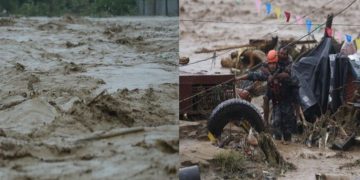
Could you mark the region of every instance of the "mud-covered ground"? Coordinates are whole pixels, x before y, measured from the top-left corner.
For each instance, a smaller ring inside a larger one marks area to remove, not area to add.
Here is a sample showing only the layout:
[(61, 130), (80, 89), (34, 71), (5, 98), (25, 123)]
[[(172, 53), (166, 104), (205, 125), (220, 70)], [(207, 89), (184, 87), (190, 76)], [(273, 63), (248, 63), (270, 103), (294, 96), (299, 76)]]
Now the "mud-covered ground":
[(0, 156), (0, 179), (165, 179), (176, 179), (178, 164), (178, 129), (177, 125), (178, 113), (178, 75), (177, 70), (178, 48), (178, 23), (177, 18), (120, 17), (116, 18), (85, 18), (66, 16), (58, 18), (20, 18), (2, 19), (0, 23)]
[[(255, 1), (246, 0), (242, 1), (228, 0), (217, 1), (211, 0), (180, 0), (180, 27), (179, 55), (190, 58), (191, 63), (211, 57), (213, 53), (206, 53), (198, 54), (194, 52), (203, 48), (212, 49), (218, 47), (247, 44), (250, 39), (271, 39), (272, 36), (279, 36), (280, 40), (292, 38), (296, 39), (302, 36), (306, 33), (306, 29), (305, 25), (291, 25), (284, 27), (285, 19), (277, 20), (274, 14), (266, 17), (264, 4), (259, 15), (256, 11)], [(286, 160), (294, 164), (297, 169), (278, 176), (279, 179), (315, 179), (315, 173), (321, 173), (335, 175), (345, 175), (353, 179), (360, 176), (356, 161), (359, 157), (359, 152), (358, 148), (350, 149), (349, 152), (341, 153), (327, 149), (309, 148), (301, 143), (295, 143), (285, 146), (276, 141), (279, 150)], [(186, 135), (182, 135), (183, 131), (181, 129), (180, 134), (180, 156), (183, 167), (192, 164), (206, 164), (201, 173), (203, 178), (210, 179), (222, 179), (229, 176), (219, 173), (219, 169), (211, 165), (211, 160), (216, 153), (224, 150), (215, 147), (207, 140), (206, 133), (202, 133), (200, 140), (195, 130), (186, 131)], [(296, 15), (301, 15), (309, 14), (308, 17), (315, 23), (321, 23), (325, 22), (327, 14), (335, 13), (346, 7), (352, 0), (342, 1), (338, 0), (322, 1), (297, 1), (279, 0), (277, 1), (271, 1), (273, 6), (279, 6), (283, 10), (287, 10)], [(220, 62), (221, 58), (229, 55), (231, 51), (218, 51), (214, 66), (212, 63), (212, 59), (191, 65), (179, 66), (180, 74), (230, 74), (230, 69), (222, 68)], [(357, 24), (360, 15), (358, 10), (360, 5), (358, 1), (342, 14), (334, 18), (333, 25), (334, 30), (350, 34), (355, 38), (359, 33), (357, 26), (340, 26), (335, 24)], [(262, 171), (271, 171), (265, 166), (257, 166), (249, 162), (250, 170), (258, 168), (257, 172), (262, 174)], [(251, 102), (261, 109), (262, 101), (262, 97), (257, 97)], [(324, 31), (322, 30), (314, 33), (315, 39), (319, 41), (323, 35)], [(207, 20), (216, 22), (201, 22), (181, 21), (182, 20)], [(346, 166), (346, 168), (339, 168), (348, 163), (354, 163), (353, 166)], [(201, 128), (206, 132), (206, 122)], [(189, 129), (187, 124), (184, 129)], [(293, 18), (289, 22), (294, 23)]]
[[(295, 165), (295, 169), (274, 164), (268, 164), (263, 153), (259, 146), (249, 146), (246, 139), (248, 135), (243, 129), (238, 127), (231, 123), (224, 128), (224, 133), (223, 137), (231, 137), (231, 139), (225, 143), (224, 147), (220, 148), (212, 144), (208, 139), (207, 135), (206, 120), (196, 121), (197, 122), (180, 121), (180, 162), (182, 167), (197, 165), (200, 167), (201, 175), (202, 179), (264, 179), (267, 175), (267, 178), (274, 177), (278, 179), (315, 179), (315, 174), (325, 175), (330, 179), (354, 179), (359, 178), (360, 174), (359, 165), (360, 167), (360, 149), (359, 143), (348, 150), (344, 152), (340, 151), (336, 151), (326, 148), (313, 147), (309, 148), (301, 143), (292, 143), (288, 145), (284, 145), (281, 141), (274, 140), (278, 151), (287, 162)], [(240, 168), (234, 172), (228, 167), (224, 170), (222, 166), (216, 163), (218, 155), (232, 150), (239, 152), (243, 157)], [(295, 135), (293, 139), (298, 142), (302, 136)], [(229, 138), (223, 138), (224, 143), (225, 141)]]

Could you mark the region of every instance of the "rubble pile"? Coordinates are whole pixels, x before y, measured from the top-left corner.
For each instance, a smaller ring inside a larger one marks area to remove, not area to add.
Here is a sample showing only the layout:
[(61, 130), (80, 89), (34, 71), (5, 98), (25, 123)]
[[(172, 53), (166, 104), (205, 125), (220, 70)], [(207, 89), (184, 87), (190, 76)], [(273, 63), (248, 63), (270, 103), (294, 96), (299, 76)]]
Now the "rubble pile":
[(309, 146), (309, 147), (316, 146), (320, 148), (329, 147), (327, 148), (346, 150), (349, 145), (353, 144), (356, 136), (360, 134), (360, 122), (357, 117), (360, 111), (349, 105), (342, 105), (333, 115), (329, 112), (323, 115), (313, 124), (307, 124), (304, 128), (304, 132), (301, 138), (301, 140)]

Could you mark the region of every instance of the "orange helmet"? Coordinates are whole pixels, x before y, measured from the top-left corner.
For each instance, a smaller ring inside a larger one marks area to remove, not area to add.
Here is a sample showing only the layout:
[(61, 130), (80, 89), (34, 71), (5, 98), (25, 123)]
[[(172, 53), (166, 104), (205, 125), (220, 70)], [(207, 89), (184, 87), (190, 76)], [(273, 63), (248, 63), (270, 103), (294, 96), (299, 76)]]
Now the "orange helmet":
[(278, 62), (278, 58), (277, 51), (273, 50), (270, 50), (267, 55), (267, 62), (270, 63), (277, 63)]

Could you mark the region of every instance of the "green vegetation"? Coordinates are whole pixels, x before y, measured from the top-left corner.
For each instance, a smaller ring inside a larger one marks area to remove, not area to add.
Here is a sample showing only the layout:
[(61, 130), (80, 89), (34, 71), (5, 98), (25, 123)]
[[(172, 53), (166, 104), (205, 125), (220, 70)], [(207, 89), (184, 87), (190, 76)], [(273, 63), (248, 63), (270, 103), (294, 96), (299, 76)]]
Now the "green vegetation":
[(237, 151), (231, 150), (232, 151), (227, 151), (221, 152), (215, 155), (214, 160), (215, 161), (213, 161), (216, 167), (221, 167), (221, 171), (224, 173), (229, 174), (236, 174), (241, 173), (244, 169), (244, 162), (246, 161), (245, 157), (241, 153)]
[(107, 16), (130, 15), (135, 15), (137, 12), (136, 0), (0, 0), (0, 14), (5, 15), (12, 14), (10, 15), (31, 16), (61, 16), (65, 14), (70, 14), (82, 16), (89, 16), (100, 17)]

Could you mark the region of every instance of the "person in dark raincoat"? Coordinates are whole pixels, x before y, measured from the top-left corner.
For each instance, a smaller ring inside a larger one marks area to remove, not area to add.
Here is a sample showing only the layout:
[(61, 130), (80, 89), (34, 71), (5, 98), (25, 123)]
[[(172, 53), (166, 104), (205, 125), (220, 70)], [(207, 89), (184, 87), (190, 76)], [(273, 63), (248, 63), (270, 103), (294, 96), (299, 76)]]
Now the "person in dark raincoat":
[(273, 107), (271, 118), (272, 131), (275, 139), (280, 140), (283, 138), (288, 143), (291, 139), (292, 134), (296, 131), (296, 117), (295, 113), (294, 104), (298, 103), (298, 98), (294, 96), (294, 86), (296, 89), (296, 83), (291, 76), (290, 72), (286, 70), (291, 63), (292, 62), (285, 62), (279, 65), (279, 56), (277, 51), (271, 50), (267, 55), (267, 65), (262, 68), (260, 72), (251, 72), (248, 74), (239, 78), (238, 80), (265, 81), (267, 81), (267, 89), (266, 93), (264, 97), (264, 117), (265, 123), (269, 124), (269, 120), (268, 116), (269, 112), (269, 107), (268, 105), (271, 100)]

